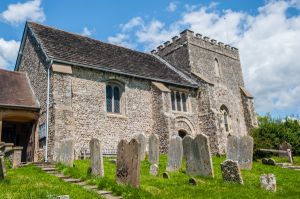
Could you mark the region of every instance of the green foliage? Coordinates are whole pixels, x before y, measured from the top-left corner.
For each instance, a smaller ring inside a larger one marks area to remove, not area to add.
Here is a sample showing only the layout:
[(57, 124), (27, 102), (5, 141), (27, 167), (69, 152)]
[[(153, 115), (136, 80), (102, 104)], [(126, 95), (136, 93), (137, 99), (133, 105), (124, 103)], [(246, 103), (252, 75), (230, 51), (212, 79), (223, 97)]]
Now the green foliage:
[(285, 119), (284, 122), (278, 120), (272, 119), (270, 115), (266, 115), (268, 116), (258, 117), (259, 127), (252, 130), (252, 135), (254, 139), (254, 157), (259, 158), (263, 156), (270, 156), (271, 154), (262, 153), (262, 152), (257, 151), (261, 148), (272, 149), (278, 149), (280, 144), (285, 141), (291, 144), (293, 149), (293, 155), (300, 155), (300, 126), (298, 122), (294, 120)]
[(51, 199), (55, 198), (60, 195), (70, 195), (70, 198), (74, 199), (95, 198), (102, 198), (97, 194), (89, 191), (82, 188), (77, 185), (68, 183), (54, 176), (50, 175), (46, 173), (40, 169), (33, 166), (27, 166), (22, 168), (14, 169), (7, 169), (7, 175), (4, 181), (0, 181), (0, 198), (3, 199)]
[[(214, 171), (215, 175), (215, 179), (204, 177), (196, 176), (196, 180), (200, 183), (196, 186), (191, 186), (188, 182), (190, 176), (186, 174), (184, 164), (179, 172), (174, 172), (170, 173), (170, 179), (166, 179), (162, 178), (162, 173), (165, 171), (167, 160), (166, 154), (160, 157), (159, 168), (159, 177), (151, 176), (149, 173), (150, 164), (146, 161), (141, 161), (141, 168), (140, 187), (138, 188), (117, 184), (115, 180), (116, 165), (111, 162), (109, 158), (104, 158), (105, 177), (102, 178), (98, 177), (87, 176), (87, 172), (89, 168), (89, 160), (75, 160), (75, 167), (62, 167), (61, 169), (75, 177), (87, 178), (91, 184), (97, 185), (101, 189), (110, 190), (116, 195), (122, 195), (123, 199), (132, 198), (157, 198), (161, 199), (208, 198), (299, 198), (300, 190), (296, 185), (300, 183), (300, 172), (273, 166), (264, 165), (259, 162), (254, 162), (252, 170), (249, 171), (241, 170), (245, 185), (241, 185), (229, 183), (223, 183), (220, 165), (225, 159), (225, 157), (213, 157)], [(276, 176), (278, 192), (274, 193), (268, 192), (260, 188), (259, 176), (264, 173), (272, 173)], [(300, 162), (300, 157), (295, 159)]]

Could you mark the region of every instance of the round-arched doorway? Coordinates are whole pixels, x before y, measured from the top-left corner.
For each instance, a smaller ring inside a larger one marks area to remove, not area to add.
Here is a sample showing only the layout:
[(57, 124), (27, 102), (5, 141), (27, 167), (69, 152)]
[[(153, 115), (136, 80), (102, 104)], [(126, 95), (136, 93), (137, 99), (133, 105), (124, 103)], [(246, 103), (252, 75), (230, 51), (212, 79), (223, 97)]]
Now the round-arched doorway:
[(182, 139), (187, 135), (187, 132), (184, 130), (180, 130), (179, 129), (178, 134)]

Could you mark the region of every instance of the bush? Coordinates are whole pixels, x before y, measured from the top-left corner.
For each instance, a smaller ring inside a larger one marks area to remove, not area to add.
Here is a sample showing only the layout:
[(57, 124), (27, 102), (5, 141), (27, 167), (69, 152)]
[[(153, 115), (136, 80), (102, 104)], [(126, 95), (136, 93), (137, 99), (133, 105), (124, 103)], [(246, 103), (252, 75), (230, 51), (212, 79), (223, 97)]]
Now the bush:
[(268, 116), (258, 117), (259, 127), (254, 129), (252, 129), (251, 133), (254, 139), (254, 158), (259, 158), (271, 155), (271, 154), (261, 152), (258, 150), (262, 148), (271, 149), (278, 149), (280, 144), (285, 141), (292, 145), (292, 151), (294, 155), (300, 155), (300, 125), (297, 120), (285, 119), (284, 121), (272, 119), (270, 115), (266, 115)]

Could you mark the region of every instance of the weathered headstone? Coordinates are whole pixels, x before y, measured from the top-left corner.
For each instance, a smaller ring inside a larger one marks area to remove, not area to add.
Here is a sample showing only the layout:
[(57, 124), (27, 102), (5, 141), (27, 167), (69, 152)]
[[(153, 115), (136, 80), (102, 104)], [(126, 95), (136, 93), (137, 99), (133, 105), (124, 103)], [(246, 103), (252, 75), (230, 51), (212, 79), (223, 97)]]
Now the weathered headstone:
[(137, 139), (141, 146), (140, 149), (140, 154), (141, 160), (145, 160), (146, 155), (146, 151), (147, 139), (144, 133), (140, 133), (139, 135), (138, 133)]
[(4, 158), (4, 153), (3, 155), (0, 151), (0, 180), (3, 180), (6, 176), (6, 172)]
[(55, 142), (54, 147), (53, 154), (53, 158), (54, 162), (59, 162), (63, 161), (61, 160), (62, 152), (61, 154), (62, 146), (61, 142)]
[(66, 139), (62, 141), (61, 151), (61, 155), (62, 163), (68, 166), (71, 166), (72, 168), (74, 161), (74, 140), (72, 139)]
[(104, 175), (104, 168), (103, 161), (102, 148), (101, 143), (98, 139), (95, 138), (91, 139), (91, 140), (89, 144), (90, 146), (90, 160), (91, 170), (91, 174), (95, 176), (99, 176), (103, 177)]
[(227, 141), (227, 159), (238, 161), (239, 165), (241, 169), (245, 169), (249, 170), (252, 169), (253, 149), (253, 139), (251, 136), (247, 136), (237, 137), (233, 135), (229, 135)]
[(274, 174), (264, 174), (260, 176), (260, 179), (261, 187), (269, 191), (276, 192), (276, 179)]
[(118, 145), (117, 156), (116, 177), (116, 178), (117, 183), (128, 184), (137, 187), (139, 186), (140, 170), (140, 157), (141, 155), (140, 150), (140, 146), (139, 142), (135, 139), (132, 139), (129, 143), (125, 140), (121, 140)]
[(151, 164), (150, 169), (150, 175), (157, 176), (158, 176), (158, 170), (159, 168), (157, 164)]
[(149, 161), (151, 165), (153, 164), (157, 164), (158, 166), (159, 162), (159, 139), (157, 135), (155, 134), (151, 134), (149, 138)]
[(226, 157), (227, 159), (232, 160), (238, 161), (239, 147), (239, 138), (237, 136), (233, 135), (229, 135), (227, 138), (227, 154), (226, 152), (227, 157)]
[(232, 182), (236, 183), (243, 184), (243, 180), (241, 174), (238, 162), (237, 161), (229, 160), (225, 160), (221, 165), (222, 174), (223, 178), (224, 181), (228, 182)]
[(208, 136), (207, 136), (203, 134), (198, 134), (194, 139), (190, 136), (189, 135), (185, 136), (182, 142), (183, 142), (183, 146), (184, 156), (186, 160), (186, 172), (189, 174), (194, 175), (209, 176), (214, 177), (213, 167), (210, 149), (209, 140)]
[(183, 152), (182, 139), (178, 136), (174, 136), (170, 139), (169, 143), (168, 154), (167, 166), (166, 170), (170, 172), (177, 171), (181, 168), (182, 160), (183, 156)]
[[(285, 141), (283, 143), (279, 145), (279, 150), (287, 151), (287, 149), (293, 150), (292, 149), (292, 145), (289, 143)], [(288, 157), (288, 154), (286, 153), (279, 153), (279, 157)]]

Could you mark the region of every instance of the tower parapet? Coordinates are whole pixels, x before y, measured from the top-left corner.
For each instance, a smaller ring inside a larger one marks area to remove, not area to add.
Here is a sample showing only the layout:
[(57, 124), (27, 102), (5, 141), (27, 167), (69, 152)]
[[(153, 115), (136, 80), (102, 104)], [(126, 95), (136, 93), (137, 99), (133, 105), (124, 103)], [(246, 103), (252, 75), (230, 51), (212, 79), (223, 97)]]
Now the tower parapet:
[(239, 52), (237, 48), (233, 47), (228, 44), (225, 45), (223, 42), (219, 42), (215, 39), (212, 39), (207, 36), (203, 36), (203, 35), (198, 33), (194, 34), (194, 32), (190, 30), (186, 29), (177, 36), (174, 36), (171, 41), (167, 41), (162, 45), (158, 46), (156, 51), (151, 51), (151, 53), (154, 53), (163, 56), (170, 53), (175, 50), (177, 50), (182, 47), (188, 44), (198, 46), (205, 49), (216, 52), (217, 53), (239, 60)]

